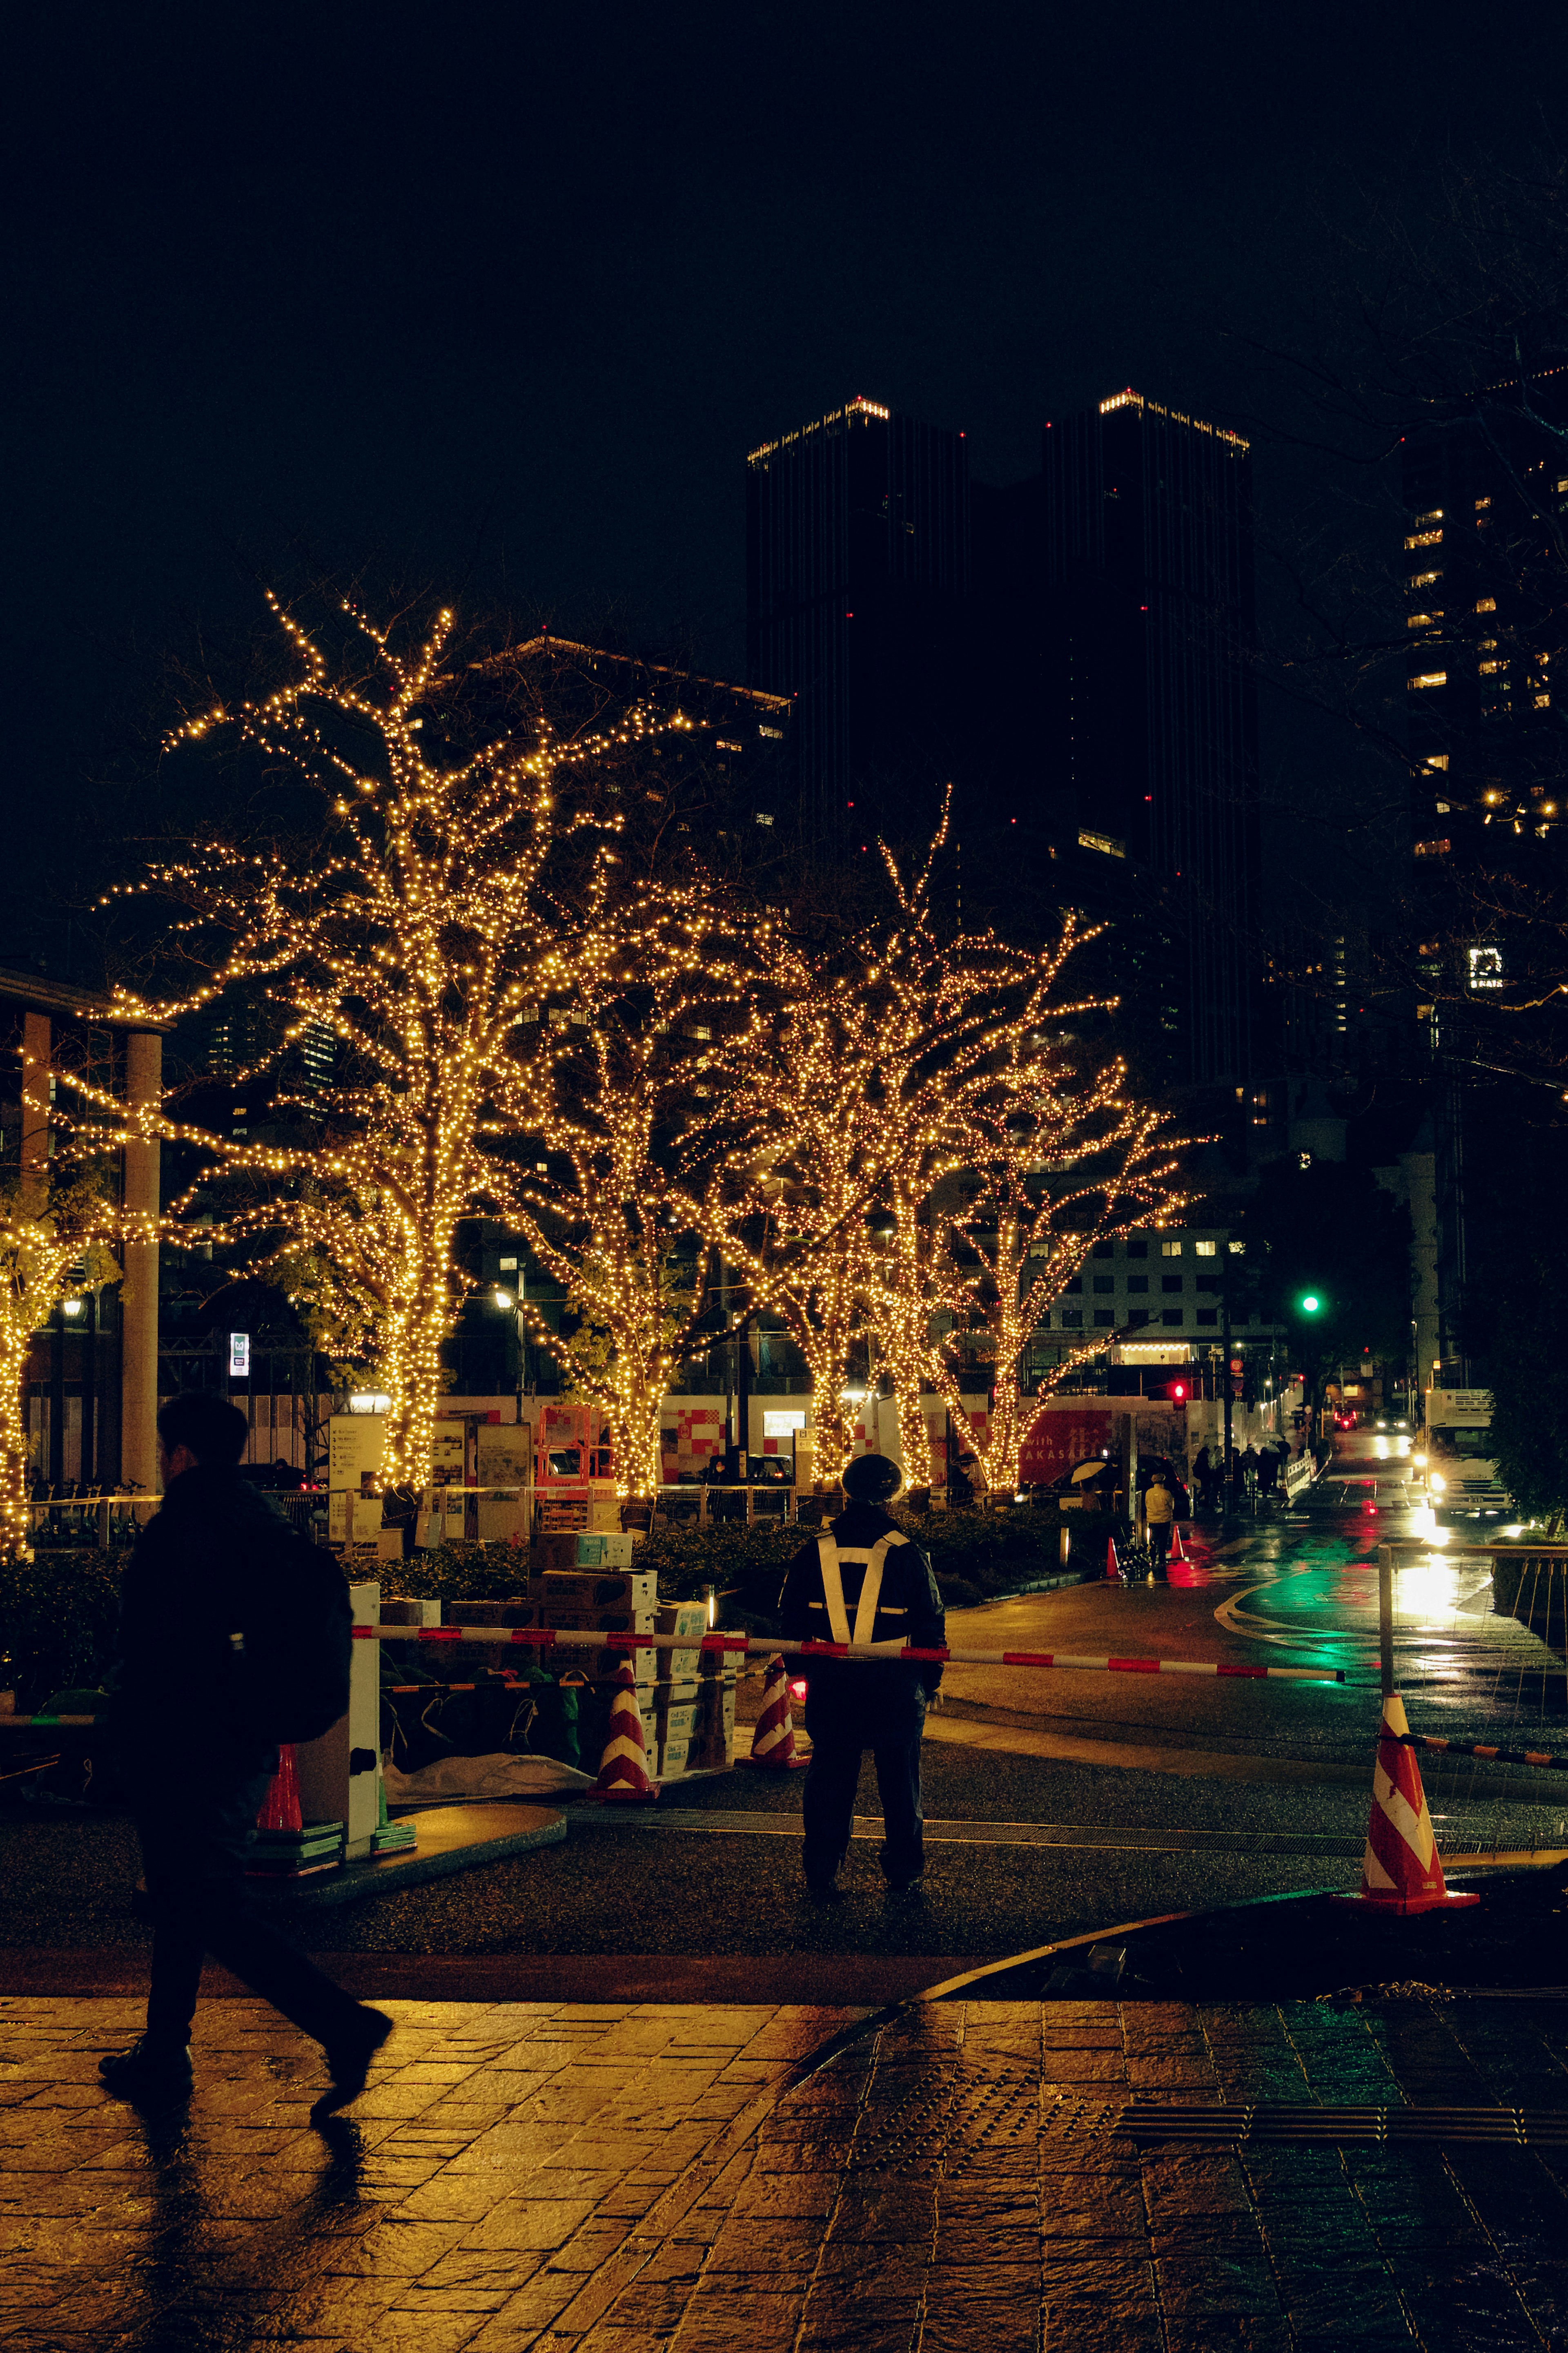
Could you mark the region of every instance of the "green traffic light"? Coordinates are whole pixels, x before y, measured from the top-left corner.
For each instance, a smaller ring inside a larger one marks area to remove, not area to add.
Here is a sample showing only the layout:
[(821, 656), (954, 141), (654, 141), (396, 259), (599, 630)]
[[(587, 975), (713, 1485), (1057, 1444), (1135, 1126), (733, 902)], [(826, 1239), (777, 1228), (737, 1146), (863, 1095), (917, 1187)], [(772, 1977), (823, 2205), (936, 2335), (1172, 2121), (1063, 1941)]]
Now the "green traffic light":
[(1300, 1298), (1300, 1304), (1302, 1313), (1310, 1315), (1315, 1314), (1320, 1312), (1322, 1303), (1318, 1295), (1309, 1292)]

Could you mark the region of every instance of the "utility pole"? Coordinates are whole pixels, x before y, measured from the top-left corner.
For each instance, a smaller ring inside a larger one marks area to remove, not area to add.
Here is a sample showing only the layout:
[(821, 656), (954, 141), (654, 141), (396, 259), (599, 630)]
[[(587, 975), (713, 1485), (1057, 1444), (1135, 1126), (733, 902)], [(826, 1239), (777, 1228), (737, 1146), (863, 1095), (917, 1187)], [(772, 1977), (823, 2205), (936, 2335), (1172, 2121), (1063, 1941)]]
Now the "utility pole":
[[(1223, 1435), (1223, 1470), (1222, 1500), (1232, 1489), (1233, 1417), (1233, 1378), (1231, 1369), (1231, 1269), (1233, 1257), (1227, 1234), (1224, 1243), (1225, 1261), (1221, 1282), (1222, 1320)], [(1229, 1506), (1222, 1502), (1222, 1510)]]

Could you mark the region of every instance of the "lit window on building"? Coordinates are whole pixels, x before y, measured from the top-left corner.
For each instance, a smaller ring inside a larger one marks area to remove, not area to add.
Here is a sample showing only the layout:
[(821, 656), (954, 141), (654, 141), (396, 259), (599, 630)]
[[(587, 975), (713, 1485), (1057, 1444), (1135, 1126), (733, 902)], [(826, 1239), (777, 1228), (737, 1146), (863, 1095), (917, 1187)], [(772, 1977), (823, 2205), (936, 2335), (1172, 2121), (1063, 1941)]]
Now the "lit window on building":
[(1468, 952), (1470, 989), (1478, 991), (1500, 989), (1504, 985), (1503, 960), (1500, 947), (1488, 946), (1471, 946)]

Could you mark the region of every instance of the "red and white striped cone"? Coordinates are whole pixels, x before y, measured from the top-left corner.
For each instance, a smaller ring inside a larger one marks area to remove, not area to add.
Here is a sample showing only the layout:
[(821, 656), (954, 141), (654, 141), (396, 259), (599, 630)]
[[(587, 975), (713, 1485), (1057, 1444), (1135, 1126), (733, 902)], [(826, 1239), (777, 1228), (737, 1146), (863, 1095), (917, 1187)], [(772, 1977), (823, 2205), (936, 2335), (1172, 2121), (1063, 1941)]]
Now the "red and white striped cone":
[(1113, 1537), (1109, 1537), (1108, 1541), (1105, 1576), (1107, 1579), (1115, 1579), (1120, 1574), (1119, 1563)]
[(1402, 1702), (1396, 1694), (1384, 1698), (1360, 1894), (1334, 1898), (1335, 1902), (1406, 1916), (1447, 1907), (1460, 1908), (1479, 1903), (1477, 1894), (1447, 1892), (1415, 1752), (1400, 1743), (1409, 1729)]
[(1179, 1522), (1173, 1520), (1172, 1526), (1172, 1542), (1167, 1559), (1184, 1561), (1188, 1558), (1183, 1545)]
[(257, 1828), (263, 1831), (300, 1832), (303, 1828), (294, 1746), (283, 1744), (279, 1749), (279, 1765), (270, 1783), (257, 1820)]
[(658, 1785), (648, 1778), (642, 1720), (632, 1668), (623, 1665), (616, 1679), (612, 1698), (607, 1740), (603, 1753), (598, 1778), (591, 1796), (604, 1801), (656, 1802), (659, 1794)]
[(781, 1771), (803, 1768), (808, 1760), (796, 1753), (789, 1698), (789, 1680), (782, 1657), (775, 1656), (770, 1660), (764, 1679), (763, 1708), (753, 1733), (752, 1754), (745, 1763), (763, 1769)]

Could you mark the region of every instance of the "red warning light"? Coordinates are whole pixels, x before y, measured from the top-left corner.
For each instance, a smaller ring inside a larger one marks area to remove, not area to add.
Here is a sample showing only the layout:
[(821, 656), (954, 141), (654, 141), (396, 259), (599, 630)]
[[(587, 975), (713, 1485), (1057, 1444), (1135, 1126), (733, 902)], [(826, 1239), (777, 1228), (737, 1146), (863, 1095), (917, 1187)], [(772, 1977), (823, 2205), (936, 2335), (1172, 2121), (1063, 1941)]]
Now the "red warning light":
[(1185, 1398), (1186, 1393), (1185, 1385), (1179, 1382), (1172, 1384), (1171, 1394), (1172, 1398), (1178, 1402)]

